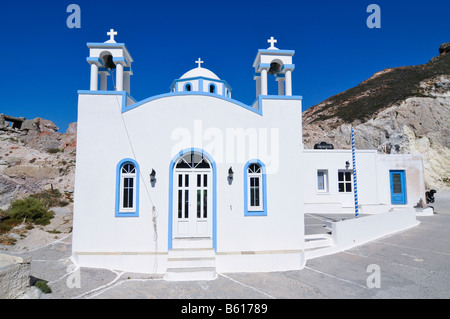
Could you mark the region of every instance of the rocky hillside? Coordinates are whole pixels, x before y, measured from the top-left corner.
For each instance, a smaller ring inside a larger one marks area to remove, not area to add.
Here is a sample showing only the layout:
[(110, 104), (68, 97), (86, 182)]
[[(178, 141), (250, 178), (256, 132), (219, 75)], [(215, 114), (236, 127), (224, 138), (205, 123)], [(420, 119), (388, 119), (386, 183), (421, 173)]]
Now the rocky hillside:
[(76, 123), (71, 124), (65, 134), (58, 133), (58, 128), (53, 122), (39, 118), (29, 120), (7, 116), (0, 114), (0, 209), (6, 209), (12, 200), (28, 195), (40, 192), (46, 189), (57, 189), (68, 197), (73, 193), (74, 183), (76, 140)]
[(330, 98), (304, 112), (303, 117), (304, 148), (313, 148), (315, 144), (323, 141), (333, 144), (335, 148), (347, 149), (351, 147), (351, 127), (355, 127), (355, 137), (356, 147), (360, 149), (376, 149), (381, 153), (422, 154), (424, 158), (425, 178), (428, 187), (442, 190), (450, 187), (450, 42), (440, 46), (439, 55), (424, 65), (390, 68), (377, 73), (357, 86)]

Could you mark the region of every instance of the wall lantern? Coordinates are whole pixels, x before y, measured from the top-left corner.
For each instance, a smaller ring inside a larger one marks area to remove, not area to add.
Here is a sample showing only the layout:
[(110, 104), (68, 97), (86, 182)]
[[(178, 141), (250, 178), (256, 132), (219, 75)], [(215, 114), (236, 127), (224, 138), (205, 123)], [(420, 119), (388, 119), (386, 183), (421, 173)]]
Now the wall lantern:
[(152, 171), (150, 175), (150, 181), (153, 185), (156, 181), (156, 173), (154, 169), (152, 169)]
[(228, 179), (230, 182), (233, 181), (234, 172), (233, 171), (231, 166), (228, 171)]
[(346, 169), (349, 169), (350, 164), (349, 161), (346, 161), (345, 166)]

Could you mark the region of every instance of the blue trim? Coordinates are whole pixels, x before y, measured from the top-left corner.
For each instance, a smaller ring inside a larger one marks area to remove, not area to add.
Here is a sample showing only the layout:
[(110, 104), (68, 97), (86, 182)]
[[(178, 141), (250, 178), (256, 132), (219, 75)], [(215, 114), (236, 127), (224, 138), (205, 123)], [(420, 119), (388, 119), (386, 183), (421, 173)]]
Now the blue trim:
[[(206, 96), (216, 98), (218, 98), (237, 105), (255, 113), (262, 116), (263, 115), (262, 104), (262, 99), (269, 99), (292, 100), (302, 100), (302, 96), (290, 96), (268, 95), (259, 95), (256, 100), (252, 105), (258, 102), (258, 107), (254, 108), (241, 102), (228, 97), (217, 94), (212, 94), (208, 92), (199, 92), (195, 91), (187, 92), (181, 91), (183, 92), (172, 92), (158, 95), (154, 96), (148, 98), (131, 105), (127, 106), (123, 103), (122, 109), (122, 113), (127, 112), (147, 103), (158, 99), (177, 96), (192, 95)], [(105, 91), (79, 91), (79, 93), (92, 94), (103, 94), (94, 92), (107, 92)], [(113, 91), (112, 94), (117, 93)]]
[(98, 72), (107, 72), (110, 76), (111, 74), (111, 73), (109, 69), (104, 68), (100, 68), (99, 67)]
[[(407, 203), (406, 181), (405, 178), (405, 170), (390, 170), (390, 180), (391, 200), (391, 204), (394, 205), (406, 205)], [(401, 193), (394, 194), (393, 175), (394, 174), (400, 174), (401, 189)]]
[[(139, 217), (139, 209), (140, 177), (140, 169), (138, 163), (134, 160), (130, 158), (127, 158), (122, 160), (117, 164), (116, 169), (116, 187), (115, 210), (115, 217)], [(135, 210), (132, 212), (120, 212), (120, 194), (121, 188), (120, 190), (121, 178), (121, 169), (126, 163), (130, 163), (134, 165), (136, 169), (136, 186), (134, 190), (136, 195)]]
[(259, 95), (258, 97), (260, 105), (263, 99), (272, 99), (289, 100), (301, 100), (303, 99), (302, 96), (295, 96), (277, 95)]
[(216, 164), (210, 154), (201, 149), (197, 148), (189, 148), (179, 152), (171, 161), (169, 167), (169, 196), (168, 233), (168, 250), (172, 249), (173, 229), (173, 175), (176, 162), (183, 156), (188, 153), (195, 152), (202, 154), (207, 158), (210, 163), (212, 167), (213, 175), (213, 182), (212, 186), (213, 196), (213, 217), (212, 223), (213, 247), (217, 253), (217, 173)]
[[(237, 105), (244, 108), (257, 114), (262, 115), (261, 107), (257, 109), (254, 108), (236, 100), (217, 94), (212, 94), (208, 92), (200, 92), (194, 91), (192, 92), (172, 92), (154, 96), (148, 98), (138, 102), (130, 106), (122, 107), (122, 112), (124, 113), (134, 109), (140, 106), (149, 102), (163, 98), (173, 97), (178, 96), (193, 95), (204, 96), (221, 99), (226, 101)], [(91, 91), (86, 91), (89, 92)]]
[(182, 82), (199, 80), (205, 80), (219, 83), (223, 83), (226, 87), (227, 86), (230, 91), (232, 90), (232, 89), (228, 83), (224, 80), (219, 80), (206, 77), (198, 76), (200, 77), (194, 77), (181, 79), (177, 79), (173, 81), (169, 89), (172, 89), (178, 82)]
[(103, 63), (101, 59), (97, 57), (88, 57), (87, 56), (86, 61), (90, 64), (94, 63), (100, 66), (103, 66)]
[[(257, 159), (252, 159), (245, 164), (244, 171), (244, 216), (267, 216), (267, 185), (266, 168), (264, 163)], [(263, 209), (260, 211), (249, 211), (248, 208), (248, 167), (253, 163), (260, 164), (262, 171), (262, 187), (263, 205)]]
[[(122, 113), (127, 112), (147, 103), (158, 99), (177, 96), (192, 95), (206, 96), (216, 98), (218, 98), (237, 105), (255, 113), (261, 116), (263, 115), (262, 100), (265, 99), (296, 100), (302, 100), (302, 96), (291, 96), (269, 95), (259, 95), (256, 100), (252, 105), (258, 104), (258, 108), (254, 108), (241, 102), (228, 97), (217, 94), (213, 94), (206, 92), (172, 92), (154, 96), (143, 100), (138, 102), (130, 95), (125, 91), (100, 91), (78, 90), (77, 92), (78, 94), (101, 95), (122, 95)], [(127, 105), (127, 97), (131, 99), (135, 104)], [(229, 87), (230, 93), (231, 91)]]
[(96, 43), (88, 42), (87, 45), (88, 48), (93, 47), (110, 47), (108, 48), (115, 47), (125, 47), (125, 44), (123, 43)]
[(274, 50), (264, 49), (260, 49), (259, 48), (258, 53), (266, 53), (272, 55), (288, 55), (295, 54), (295, 50)]
[(124, 65), (124, 69), (127, 65), (129, 68), (131, 64), (130, 62), (132, 61), (128, 61), (125, 57), (113, 57), (113, 61), (115, 64), (120, 63)]
[(198, 82), (199, 90), (197, 91), (201, 92), (204, 92), (203, 87), (203, 78), (199, 78)]
[(270, 69), (271, 64), (269, 63), (260, 63), (257, 67), (257, 71), (260, 72), (262, 68), (263, 69)]
[(284, 64), (281, 71), (284, 72), (282, 71), (286, 71), (288, 70), (293, 71), (295, 68), (295, 64)]

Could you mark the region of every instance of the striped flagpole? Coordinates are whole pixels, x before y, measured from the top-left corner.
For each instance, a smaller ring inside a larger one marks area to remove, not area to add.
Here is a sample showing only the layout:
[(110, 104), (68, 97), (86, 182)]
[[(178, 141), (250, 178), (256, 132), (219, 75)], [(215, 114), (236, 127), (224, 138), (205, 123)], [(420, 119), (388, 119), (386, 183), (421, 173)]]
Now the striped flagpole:
[(356, 160), (355, 155), (356, 151), (355, 146), (355, 138), (354, 129), (352, 126), (352, 151), (353, 171), (353, 175), (354, 191), (355, 211), (355, 217), (358, 218), (359, 216), (358, 198), (357, 189), (357, 183), (356, 164)]

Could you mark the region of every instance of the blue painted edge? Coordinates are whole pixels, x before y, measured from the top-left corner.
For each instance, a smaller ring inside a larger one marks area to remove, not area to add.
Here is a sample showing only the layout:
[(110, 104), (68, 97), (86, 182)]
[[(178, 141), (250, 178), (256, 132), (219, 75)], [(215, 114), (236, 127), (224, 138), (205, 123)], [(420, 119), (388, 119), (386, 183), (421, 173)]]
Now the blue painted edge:
[(172, 92), (153, 96), (128, 106), (122, 107), (122, 113), (124, 113), (134, 109), (144, 104), (158, 99), (177, 96), (192, 95), (208, 96), (209, 97), (218, 98), (237, 105), (255, 113), (262, 116), (263, 115), (262, 106), (262, 100), (265, 99), (295, 100), (302, 100), (302, 96), (290, 96), (268, 95), (259, 95), (256, 100), (252, 105), (255, 105), (255, 103), (258, 103), (258, 107), (257, 109), (238, 101), (231, 98), (214, 93), (193, 91), (190, 92), (185, 91), (181, 92)]
[[(407, 204), (407, 200), (406, 179), (406, 174), (405, 170), (391, 170), (389, 171), (390, 179), (391, 201), (391, 205), (405, 205)], [(402, 193), (401, 203), (394, 198), (393, 187), (393, 177), (392, 175), (394, 174), (397, 173), (401, 175)]]
[(213, 230), (212, 228), (213, 238), (213, 248), (217, 253), (217, 173), (216, 164), (211, 155), (205, 151), (201, 149), (197, 148), (189, 148), (178, 152), (171, 161), (169, 167), (169, 196), (168, 231), (168, 250), (172, 250), (173, 230), (173, 175), (176, 162), (183, 156), (188, 153), (195, 152), (204, 155), (208, 160), (212, 166), (213, 170), (213, 218), (212, 222)]
[(225, 85), (231, 92), (232, 90), (232, 89), (228, 83), (224, 80), (219, 80), (201, 76), (197, 76), (199, 77), (194, 77), (182, 79), (178, 79), (174, 80), (170, 87), (170, 90), (174, 88), (176, 84), (176, 83), (181, 82), (200, 80), (202, 81), (204, 80), (208, 81), (221, 83)]
[[(129, 158), (125, 158), (118, 163), (116, 167), (116, 187), (115, 210), (115, 217), (121, 218), (126, 217), (139, 217), (139, 205), (140, 199), (139, 201), (140, 185), (140, 169), (138, 163), (133, 159)], [(135, 208), (134, 212), (120, 212), (120, 194), (121, 188), (120, 190), (121, 178), (121, 169), (126, 163), (130, 163), (134, 165), (136, 169), (136, 190), (135, 188), (136, 195), (136, 199)]]
[[(266, 167), (264, 163), (257, 159), (252, 159), (245, 164), (244, 171), (244, 216), (267, 216), (267, 186)], [(263, 211), (249, 211), (248, 208), (248, 167), (253, 163), (260, 164), (262, 171), (262, 181)]]
[[(122, 95), (122, 113), (124, 113), (134, 109), (146, 103), (163, 98), (178, 96), (191, 95), (197, 95), (218, 98), (237, 105), (257, 114), (263, 116), (262, 100), (265, 99), (293, 100), (303, 100), (302, 96), (269, 95), (259, 95), (255, 101), (252, 105), (258, 104), (258, 108), (254, 108), (241, 102), (231, 98), (214, 93), (204, 92), (183, 92), (172, 92), (158, 95), (147, 98), (138, 102), (130, 95), (125, 91), (100, 91), (78, 90), (77, 93), (80, 94), (103, 95)], [(135, 103), (127, 106), (127, 97), (131, 99)]]
[(293, 71), (295, 68), (295, 64), (286, 64), (282, 66), (282, 70), (281, 70), (282, 72), (288, 70)]
[(87, 45), (88, 48), (93, 47), (110, 47), (108, 48), (115, 47), (125, 47), (125, 44), (123, 43), (98, 43), (88, 42)]
[(103, 66), (103, 62), (100, 58), (96, 57), (87, 57), (86, 60), (89, 64), (95, 63), (100, 66)]
[(273, 55), (281, 54), (282, 55), (288, 55), (295, 54), (295, 50), (275, 50), (263, 49), (259, 49), (258, 52), (263, 53), (267, 53)]

